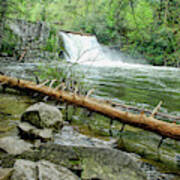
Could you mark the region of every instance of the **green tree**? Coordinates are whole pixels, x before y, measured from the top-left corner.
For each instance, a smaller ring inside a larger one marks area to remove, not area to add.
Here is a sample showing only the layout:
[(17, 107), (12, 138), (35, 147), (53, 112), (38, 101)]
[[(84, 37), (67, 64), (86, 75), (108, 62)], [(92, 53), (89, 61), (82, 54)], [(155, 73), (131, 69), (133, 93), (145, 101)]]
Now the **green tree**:
[(4, 34), (5, 19), (8, 7), (8, 3), (7, 0), (0, 0), (0, 50), (2, 46), (2, 42)]

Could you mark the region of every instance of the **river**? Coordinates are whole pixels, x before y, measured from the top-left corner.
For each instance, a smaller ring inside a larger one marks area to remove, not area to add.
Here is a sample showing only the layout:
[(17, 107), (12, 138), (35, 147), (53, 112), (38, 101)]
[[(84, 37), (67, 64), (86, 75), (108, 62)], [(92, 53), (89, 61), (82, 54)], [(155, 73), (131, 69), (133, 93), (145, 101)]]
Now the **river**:
[[(108, 99), (125, 104), (132, 105), (152, 110), (160, 101), (164, 101), (160, 111), (173, 115), (180, 116), (180, 69), (169, 67), (157, 67), (149, 65), (144, 59), (134, 59), (114, 49), (103, 46), (99, 44), (94, 36), (85, 36), (61, 33), (60, 34), (63, 38), (66, 50), (65, 56), (67, 61), (75, 64), (73, 65), (56, 62), (56, 61), (49, 63), (49, 66), (59, 68), (67, 73), (67, 77), (70, 72), (74, 74), (75, 78), (80, 78), (89, 89), (95, 89), (93, 96), (99, 98)], [(32, 75), (32, 72), (36, 70), (40, 63), (11, 63), (1, 63), (0, 70), (12, 76), (16, 76), (27, 79)]]

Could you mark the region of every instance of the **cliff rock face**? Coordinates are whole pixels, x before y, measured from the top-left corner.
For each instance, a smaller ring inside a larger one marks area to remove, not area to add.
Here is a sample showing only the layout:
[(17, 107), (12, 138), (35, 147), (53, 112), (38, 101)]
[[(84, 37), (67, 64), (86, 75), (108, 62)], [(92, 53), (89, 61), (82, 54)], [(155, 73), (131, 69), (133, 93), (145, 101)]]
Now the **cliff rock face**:
[(28, 45), (34, 47), (32, 48), (36, 48), (40, 45), (44, 45), (49, 36), (50, 29), (48, 25), (47, 24), (43, 22), (39, 22), (35, 23), (29, 22), (22, 20), (12, 20), (8, 22), (10, 28), (16, 35), (20, 37), (22, 41), (20, 42), (21, 46), (25, 46)]
[(12, 60), (23, 61), (31, 62), (35, 60), (37, 61), (42, 60), (48, 60), (57, 59), (60, 51), (60, 47), (64, 46), (63, 45), (61, 38), (58, 34), (55, 29), (51, 27), (45, 22), (30, 22), (23, 20), (16, 19), (6, 20), (6, 25), (8, 28), (8, 32), (4, 38), (4, 39), (8, 39), (6, 37), (10, 38), (10, 40), (7, 40), (7, 45), (9, 42), (13, 46), (10, 51), (11, 53), (11, 58), (4, 48), (3, 50), (5, 52), (1, 53), (0, 61), (1, 60)]

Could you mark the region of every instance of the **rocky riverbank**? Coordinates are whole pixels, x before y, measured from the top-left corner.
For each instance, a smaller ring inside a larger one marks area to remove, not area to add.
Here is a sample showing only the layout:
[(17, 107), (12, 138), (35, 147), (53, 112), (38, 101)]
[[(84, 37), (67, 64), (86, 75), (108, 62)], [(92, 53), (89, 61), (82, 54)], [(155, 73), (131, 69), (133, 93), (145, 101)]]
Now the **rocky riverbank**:
[[(80, 179), (84, 180), (97, 179), (110, 180), (108, 179), (117, 180), (136, 180), (145, 179), (149, 180), (164, 179), (171, 180), (178, 179), (178, 177), (166, 171), (162, 172), (162, 171), (151, 163), (142, 159), (141, 156), (115, 149), (113, 147), (115, 143), (116, 139), (108, 138), (107, 136), (108, 141), (88, 136), (81, 134), (83, 128), (79, 126), (71, 125), (64, 121), (64, 117), (60, 110), (54, 106), (41, 103), (30, 102), (35, 105), (30, 106), (30, 105), (23, 106), (20, 114), (17, 118), (15, 127), (16, 131), (12, 135), (8, 134), (0, 138), (0, 150), (1, 148), (0, 157), (0, 179), (20, 180), (26, 177), (26, 179), (49, 179), (58, 180), (63, 178), (72, 180)], [(76, 113), (83, 115), (83, 117), (79, 117), (79, 119), (83, 119), (84, 115), (79, 108)], [(23, 101), (17, 96), (16, 96), (22, 104)], [(69, 108), (69, 119), (70, 115), (71, 108)], [(50, 137), (47, 132), (51, 131)], [(73, 116), (76, 120), (77, 114)], [(101, 116), (96, 116), (99, 120)], [(1, 97), (6, 96), (1, 94)], [(11, 98), (15, 96), (12, 94)], [(89, 121), (87, 117), (86, 122)], [(119, 140), (118, 143), (120, 145)]]
[[(179, 172), (180, 146), (179, 142), (169, 139), (165, 139), (159, 149), (157, 148), (160, 141), (161, 137), (155, 134), (135, 128), (126, 125), (124, 131), (120, 132), (122, 124), (118, 122), (114, 122), (110, 128), (110, 119), (94, 112), (90, 112), (84, 109), (63, 103), (57, 105), (52, 101), (48, 101), (48, 104), (38, 103), (44, 101), (41, 95), (36, 94), (34, 99), (27, 97), (21, 93), (14, 91), (9, 91), (3, 94), (0, 89), (0, 179), (21, 180), (23, 176), (27, 179), (72, 179), (93, 180), (97, 179), (108, 180), (132, 180), (138, 179), (157, 180), (163, 179), (168, 180), (176, 180), (180, 179)], [(52, 60), (51, 57), (58, 59), (59, 53), (48, 52), (44, 48), (42, 52), (38, 50), (39, 46), (46, 47), (51, 32), (44, 24), (38, 23), (33, 25), (27, 22), (19, 21), (10, 26), (12, 31), (16, 34), (19, 44), (16, 48), (18, 51), (18, 56), (10, 57), (6, 54), (2, 54), (1, 71), (12, 76), (32, 80), (41, 60)], [(109, 86), (110, 80), (109, 76), (110, 70), (106, 75), (103, 69), (102, 75), (107, 77), (108, 89), (105, 94), (112, 94), (113, 90)], [(119, 92), (121, 82), (118, 82), (114, 92), (116, 97), (123, 96), (123, 92)], [(99, 86), (104, 86), (104, 80), (101, 79), (94, 84), (102, 84)], [(53, 67), (63, 66), (63, 63), (59, 64), (51, 62)], [(132, 92), (128, 97), (128, 101), (132, 100)], [(18, 58), (25, 53), (22, 61)], [(11, 62), (19, 60), (21, 63), (16, 63)], [(81, 66), (81, 71), (85, 68)], [(85, 81), (90, 82), (87, 78)], [(114, 74), (114, 69), (111, 70)], [(95, 75), (97, 70), (95, 68)]]

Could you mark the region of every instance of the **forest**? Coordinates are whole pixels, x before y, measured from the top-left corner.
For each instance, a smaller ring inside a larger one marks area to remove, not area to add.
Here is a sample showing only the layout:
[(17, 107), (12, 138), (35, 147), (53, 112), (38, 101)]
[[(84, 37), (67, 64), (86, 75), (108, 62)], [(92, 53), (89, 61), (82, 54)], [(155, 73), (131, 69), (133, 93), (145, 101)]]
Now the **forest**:
[[(10, 53), (16, 43), (6, 25), (6, 19), (22, 19), (33, 22), (44, 21), (57, 29), (61, 29), (89, 33), (95, 35), (100, 43), (113, 47), (134, 57), (139, 58), (139, 57), (147, 59), (150, 64), (179, 67), (180, 63), (180, 4), (180, 0), (101, 0), (96, 1), (94, 0), (67, 0), (63, 1), (57, 0), (0, 0), (0, 52), (7, 51)], [(11, 47), (11, 50), (7, 50)]]

